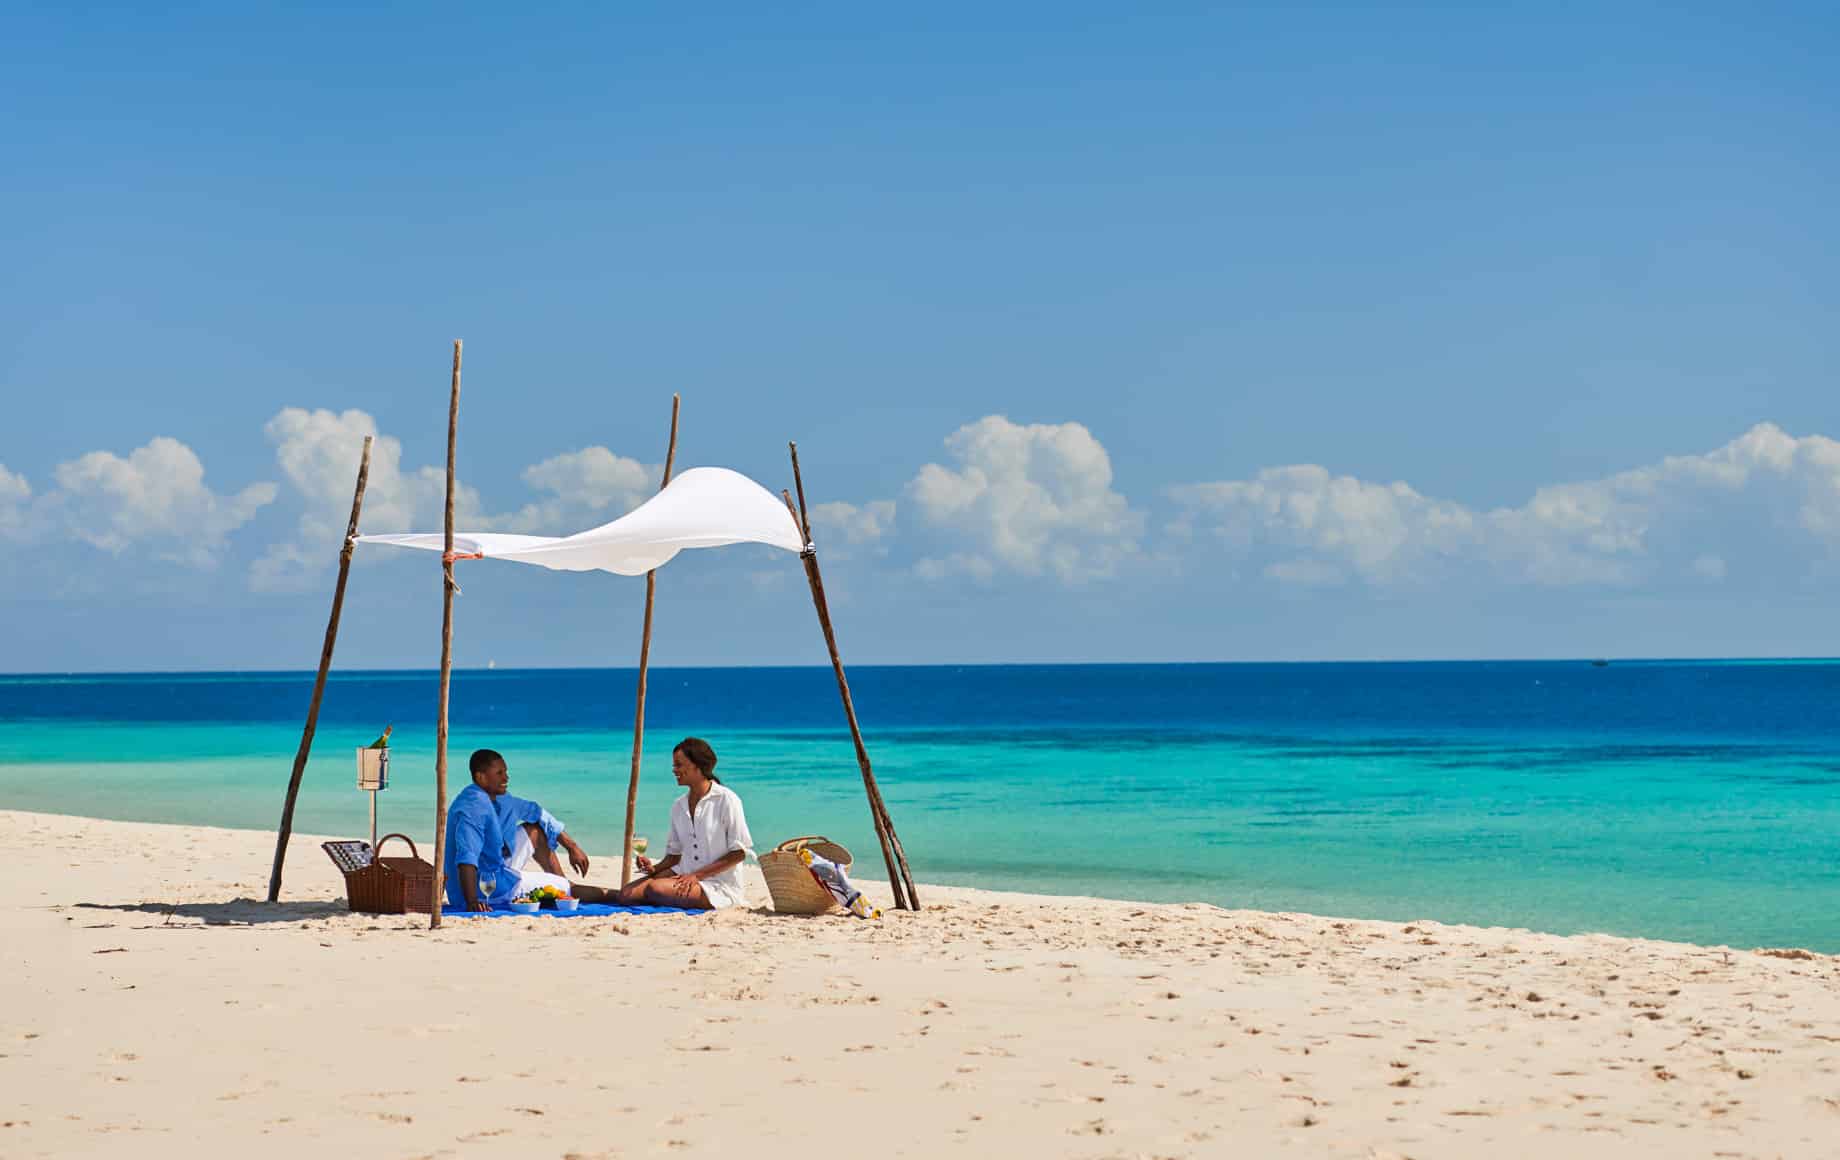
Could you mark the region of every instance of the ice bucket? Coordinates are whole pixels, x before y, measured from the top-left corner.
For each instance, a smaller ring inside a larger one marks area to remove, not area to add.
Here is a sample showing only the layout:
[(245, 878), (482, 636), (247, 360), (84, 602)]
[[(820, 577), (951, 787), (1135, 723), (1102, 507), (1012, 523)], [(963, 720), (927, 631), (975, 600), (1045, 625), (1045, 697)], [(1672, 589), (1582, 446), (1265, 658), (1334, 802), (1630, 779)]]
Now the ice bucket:
[(357, 786), (360, 790), (377, 791), (388, 789), (389, 749), (362, 747), (356, 750), (358, 771)]

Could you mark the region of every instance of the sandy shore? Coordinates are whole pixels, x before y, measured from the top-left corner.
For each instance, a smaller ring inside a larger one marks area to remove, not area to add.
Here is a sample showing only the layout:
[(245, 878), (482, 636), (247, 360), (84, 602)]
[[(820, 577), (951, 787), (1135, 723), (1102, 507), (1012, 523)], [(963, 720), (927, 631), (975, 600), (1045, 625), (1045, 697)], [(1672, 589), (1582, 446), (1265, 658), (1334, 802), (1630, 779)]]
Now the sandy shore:
[(414, 919), (352, 916), (316, 837), (295, 839), (286, 905), (261, 905), (273, 836), (0, 812), (0, 1036), (0, 1156), (222, 1154), (253, 1147), (266, 1156), (595, 1156), (748, 1153), (778, 1156), (1012, 1156), (1807, 1157), (1840, 1155), (1840, 961), (1596, 936), (1569, 936), (927, 888), (928, 910), (871, 923), (730, 911), (712, 918), (454, 920), (438, 933)]

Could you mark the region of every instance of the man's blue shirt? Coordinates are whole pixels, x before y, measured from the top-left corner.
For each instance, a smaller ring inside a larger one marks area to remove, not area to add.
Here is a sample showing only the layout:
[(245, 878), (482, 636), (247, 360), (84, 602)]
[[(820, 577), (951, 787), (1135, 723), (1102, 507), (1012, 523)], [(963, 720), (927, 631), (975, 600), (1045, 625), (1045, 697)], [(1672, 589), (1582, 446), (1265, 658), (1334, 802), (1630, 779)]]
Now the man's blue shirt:
[[(444, 865), (447, 900), (453, 906), (464, 907), (466, 903), (459, 880), (458, 866), (473, 865), (478, 869), (481, 897), (494, 903), (508, 900), (517, 885), (518, 875), (506, 866), (504, 860), (509, 852), (497, 810), (490, 795), (475, 783), (469, 785), (456, 796), (448, 812), (446, 854)], [(493, 885), (489, 893), (486, 888), (488, 881)]]
[(559, 849), (559, 840), (564, 831), (562, 823), (536, 802), (522, 799), (506, 793), (493, 800), (501, 832), (507, 843), (514, 841), (520, 826), (533, 823), (539, 826), (552, 849)]

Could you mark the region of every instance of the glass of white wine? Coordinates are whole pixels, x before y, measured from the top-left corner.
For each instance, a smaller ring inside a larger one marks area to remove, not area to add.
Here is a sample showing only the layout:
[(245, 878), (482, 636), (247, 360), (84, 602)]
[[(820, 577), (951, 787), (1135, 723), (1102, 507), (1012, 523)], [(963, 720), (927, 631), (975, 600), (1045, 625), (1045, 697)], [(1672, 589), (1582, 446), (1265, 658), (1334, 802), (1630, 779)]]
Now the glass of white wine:
[[(649, 840), (644, 836), (634, 834), (632, 841), (632, 848), (635, 859), (644, 856), (649, 846)], [(636, 861), (634, 871), (638, 872)]]

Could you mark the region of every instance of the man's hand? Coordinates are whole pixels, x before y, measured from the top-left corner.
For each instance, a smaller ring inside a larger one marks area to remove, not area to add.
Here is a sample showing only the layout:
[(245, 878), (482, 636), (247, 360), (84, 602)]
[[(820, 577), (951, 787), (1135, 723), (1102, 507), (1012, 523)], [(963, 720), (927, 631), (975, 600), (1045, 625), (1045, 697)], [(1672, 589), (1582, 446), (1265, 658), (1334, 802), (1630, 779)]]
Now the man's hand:
[(589, 874), (590, 860), (583, 850), (571, 839), (564, 835), (562, 840), (565, 847), (570, 865), (578, 875), (585, 877)]
[(478, 867), (470, 863), (460, 863), (457, 868), (457, 876), (463, 901), (468, 911), (479, 912), (490, 910), (490, 903), (481, 898), (479, 884)]

